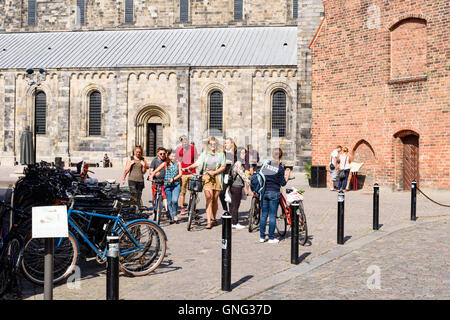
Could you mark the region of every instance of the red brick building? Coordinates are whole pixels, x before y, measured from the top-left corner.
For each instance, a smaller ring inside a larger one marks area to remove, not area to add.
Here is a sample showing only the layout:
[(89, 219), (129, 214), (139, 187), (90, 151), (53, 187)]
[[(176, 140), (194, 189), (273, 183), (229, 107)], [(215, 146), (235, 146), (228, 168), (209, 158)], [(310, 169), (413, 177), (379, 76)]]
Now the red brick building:
[(365, 162), (360, 172), (365, 177), (365, 187), (372, 187), (374, 182), (397, 189), (409, 189), (411, 179), (418, 179), (420, 187), (441, 188), (450, 188), (450, 40), (450, 2), (446, 0), (330, 0), (324, 1), (325, 17), (310, 46), (312, 57), (312, 165), (327, 165), (332, 150), (339, 144), (354, 152), (354, 162)]

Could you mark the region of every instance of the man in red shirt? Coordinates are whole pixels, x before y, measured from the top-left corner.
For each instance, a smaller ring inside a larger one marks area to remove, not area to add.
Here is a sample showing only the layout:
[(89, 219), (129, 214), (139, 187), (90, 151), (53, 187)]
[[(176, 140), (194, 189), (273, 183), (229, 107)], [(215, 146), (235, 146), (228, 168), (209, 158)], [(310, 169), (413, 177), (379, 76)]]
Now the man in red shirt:
[[(182, 136), (179, 138), (181, 145), (176, 150), (176, 155), (177, 161), (180, 161), (183, 169), (191, 165), (197, 160), (198, 154), (195, 146), (193, 142), (189, 143), (187, 136)], [(181, 186), (181, 190), (179, 200), (180, 198), (180, 205), (182, 209), (180, 213), (182, 214), (186, 214), (185, 208), (188, 204), (185, 204), (185, 197), (187, 190), (188, 179), (192, 175), (188, 172), (183, 171)], [(191, 172), (196, 173), (194, 168)]]

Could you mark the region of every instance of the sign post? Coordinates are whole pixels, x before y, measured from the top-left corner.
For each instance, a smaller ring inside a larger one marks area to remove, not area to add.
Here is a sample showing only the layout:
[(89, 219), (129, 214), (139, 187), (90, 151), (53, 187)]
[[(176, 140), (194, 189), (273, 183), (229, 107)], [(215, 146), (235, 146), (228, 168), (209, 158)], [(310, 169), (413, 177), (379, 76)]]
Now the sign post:
[(68, 231), (67, 208), (66, 206), (44, 206), (40, 207), (32, 207), (32, 238), (43, 238), (45, 242), (44, 273), (44, 300), (53, 300), (53, 283), (54, 261), (54, 243), (55, 238), (68, 237)]

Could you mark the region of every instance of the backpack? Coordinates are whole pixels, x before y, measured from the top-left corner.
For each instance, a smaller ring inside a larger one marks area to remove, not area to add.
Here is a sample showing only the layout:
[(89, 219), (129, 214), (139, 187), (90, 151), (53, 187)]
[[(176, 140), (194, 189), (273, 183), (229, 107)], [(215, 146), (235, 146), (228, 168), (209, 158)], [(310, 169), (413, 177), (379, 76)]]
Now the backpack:
[(259, 170), (255, 173), (254, 173), (250, 179), (250, 188), (252, 192), (258, 195), (260, 195), (264, 193), (265, 185), (266, 180), (264, 175), (262, 172), (264, 168), (267, 164), (268, 162), (266, 161)]

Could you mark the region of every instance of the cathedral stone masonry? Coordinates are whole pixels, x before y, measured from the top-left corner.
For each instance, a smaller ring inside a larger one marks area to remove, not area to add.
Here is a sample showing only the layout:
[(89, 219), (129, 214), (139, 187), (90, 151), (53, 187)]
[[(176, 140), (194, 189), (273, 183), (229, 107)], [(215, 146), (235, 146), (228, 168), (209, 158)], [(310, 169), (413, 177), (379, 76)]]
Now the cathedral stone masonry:
[[(196, 27), (226, 26), (230, 25), (239, 26), (296, 25), (297, 21), (293, 17), (293, 0), (271, 0), (269, 4), (266, 0), (243, 0), (242, 19), (235, 21), (234, 12), (234, 0), (190, 0), (188, 8), (188, 22), (180, 21), (180, 0), (134, 0), (133, 22), (125, 22), (125, 0), (84, 0), (85, 5), (84, 12), (84, 23), (80, 23), (83, 10), (77, 6), (77, 0), (36, 0), (36, 25), (28, 25), (28, 0), (2, 0), (0, 4), (0, 31), (16, 32), (62, 31), (85, 30), (106, 30), (130, 28), (151, 28)], [(303, 0), (299, 0), (299, 8), (306, 9), (300, 5)]]
[[(289, 164), (302, 167), (311, 160), (311, 55), (308, 47), (323, 17), (324, 11), (321, 0), (298, 0), (298, 20), (293, 17), (294, 0), (243, 0), (242, 19), (234, 19), (234, 0), (189, 0), (188, 21), (180, 21), (180, 0), (134, 0), (133, 22), (125, 22), (125, 1), (99, 0), (85, 0), (85, 10), (78, 9), (76, 0), (36, 1), (35, 25), (28, 24), (28, 1), (0, 0), (0, 34), (79, 33), (97, 31), (106, 32), (126, 30), (191, 29), (270, 27), (284, 27), (297, 28), (297, 43), (285, 45), (295, 45), (297, 62), (286, 65), (192, 65), (186, 64), (133, 66), (79, 67), (62, 66), (47, 69), (46, 77), (40, 86), (30, 85), (24, 69), (0, 68), (0, 166), (12, 166), (20, 161), (20, 137), (25, 127), (35, 128), (35, 94), (42, 90), (46, 95), (46, 133), (36, 135), (37, 159), (53, 162), (55, 157), (61, 157), (66, 164), (82, 161), (98, 163), (106, 152), (114, 164), (121, 166), (137, 143), (149, 151), (151, 130), (156, 130), (156, 144), (175, 148), (180, 135), (187, 134), (200, 150), (204, 149), (204, 143), (209, 134), (209, 96), (215, 89), (223, 92), (223, 131), (220, 136), (234, 138), (238, 146), (253, 145), (263, 158), (269, 158), (273, 148), (280, 147), (284, 150), (284, 160)], [(277, 89), (286, 93), (286, 137), (278, 137), (276, 132), (272, 132), (272, 96)], [(99, 92), (101, 99), (101, 134), (96, 136), (89, 135), (89, 98), (92, 92)], [(32, 57), (35, 65), (40, 57)], [(84, 23), (80, 22), (84, 11)], [(235, 57), (242, 52), (234, 52)]]

